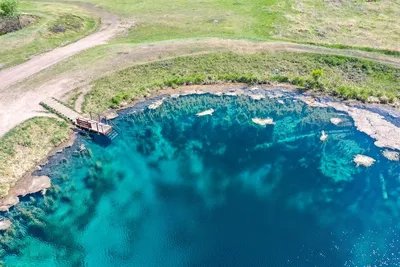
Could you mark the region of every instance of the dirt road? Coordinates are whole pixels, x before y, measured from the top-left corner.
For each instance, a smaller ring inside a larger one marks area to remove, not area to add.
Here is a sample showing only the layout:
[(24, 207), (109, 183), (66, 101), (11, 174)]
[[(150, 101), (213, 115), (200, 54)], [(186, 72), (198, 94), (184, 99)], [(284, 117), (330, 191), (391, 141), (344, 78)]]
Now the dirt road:
[(109, 13), (98, 7), (92, 5), (81, 3), (80, 6), (95, 14), (101, 18), (101, 25), (99, 31), (96, 32), (85, 37), (74, 43), (61, 47), (55, 49), (46, 53), (41, 54), (19, 65), (0, 71), (0, 92), (11, 85), (23, 80), (72, 56), (82, 51), (98, 45), (105, 44), (110, 39), (123, 30), (123, 26), (117, 15)]

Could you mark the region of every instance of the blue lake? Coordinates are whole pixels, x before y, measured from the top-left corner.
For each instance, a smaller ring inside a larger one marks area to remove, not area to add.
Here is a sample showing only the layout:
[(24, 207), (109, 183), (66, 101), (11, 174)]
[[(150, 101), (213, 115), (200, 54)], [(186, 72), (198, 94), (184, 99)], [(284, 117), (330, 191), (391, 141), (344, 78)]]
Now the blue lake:
[[(7, 215), (14, 221), (12, 232), (2, 236), (1, 256), (7, 266), (144, 266), (176, 267), (219, 266), (294, 266), (400, 266), (400, 167), (398, 162), (391, 162), (382, 156), (382, 150), (374, 145), (374, 140), (357, 130), (350, 116), (332, 109), (309, 107), (289, 94), (276, 98), (267, 98), (257, 101), (245, 96), (215, 96), (207, 94), (166, 100), (158, 109), (152, 110), (136, 107), (125, 111), (113, 122), (120, 135), (111, 142), (97, 138), (79, 137), (74, 146), (55, 156), (38, 174), (51, 176), (53, 186), (44, 197), (40, 194), (26, 198)], [(375, 164), (368, 168), (355, 166), (353, 159), (359, 153), (376, 159)], [(255, 118), (274, 118), (275, 125), (260, 126), (251, 121)], [(212, 108), (216, 111), (211, 116), (198, 117), (194, 114)], [(335, 117), (343, 120), (337, 127), (329, 120)], [(319, 141), (323, 129), (329, 136), (325, 142)]]

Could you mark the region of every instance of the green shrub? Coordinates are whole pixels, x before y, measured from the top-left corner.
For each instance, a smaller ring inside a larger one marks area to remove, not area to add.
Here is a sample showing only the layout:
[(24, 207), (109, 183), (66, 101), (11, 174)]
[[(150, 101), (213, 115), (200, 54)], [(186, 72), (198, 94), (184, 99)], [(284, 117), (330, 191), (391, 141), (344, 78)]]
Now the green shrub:
[(321, 69), (316, 69), (312, 71), (311, 70), (311, 75), (313, 79), (316, 83), (318, 83), (323, 74), (323, 70)]
[(291, 81), (290, 80), (291, 84), (296, 85), (301, 87), (305, 86), (306, 82), (306, 79), (302, 77), (297, 77), (293, 78)]
[(273, 81), (280, 82), (284, 83), (289, 82), (289, 78), (287, 76), (279, 75), (274, 75), (273, 77), (272, 75), (270, 79)]
[(119, 93), (114, 96), (111, 101), (112, 103), (112, 107), (118, 107), (119, 105), (123, 100), (126, 101), (130, 99), (130, 94), (125, 92), (126, 93)]
[(0, 0), (0, 15), (3, 16), (8, 17), (12, 17), (17, 16), (18, 12), (18, 8), (19, 2), (18, 0)]

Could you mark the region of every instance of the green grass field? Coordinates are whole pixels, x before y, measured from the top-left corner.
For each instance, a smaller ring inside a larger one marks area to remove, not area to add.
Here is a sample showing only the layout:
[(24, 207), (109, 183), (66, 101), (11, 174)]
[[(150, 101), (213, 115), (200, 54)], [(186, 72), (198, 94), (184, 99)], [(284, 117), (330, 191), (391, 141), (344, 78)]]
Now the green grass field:
[[(37, 18), (36, 22), (21, 30), (0, 36), (0, 64), (4, 67), (8, 67), (24, 62), (33, 56), (70, 43), (78, 40), (88, 34), (96, 30), (98, 26), (98, 21), (85, 11), (75, 6), (62, 4), (35, 2), (21, 2), (20, 7), (21, 14), (29, 14), (33, 15)], [(64, 28), (65, 32), (56, 32), (56, 28)]]
[(110, 107), (116, 107), (122, 101), (129, 102), (133, 99), (157, 90), (167, 87), (175, 87), (190, 84), (209, 84), (229, 82), (261, 83), (278, 82), (292, 83), (301, 88), (309, 87), (312, 71), (321, 68), (324, 72), (320, 80), (321, 85), (319, 90), (345, 98), (350, 98), (365, 101), (371, 96), (381, 97), (385, 101), (393, 102), (400, 97), (400, 84), (398, 80), (400, 70), (385, 65), (364, 60), (340, 56), (281, 52), (273, 53), (256, 53), (248, 54), (220, 53), (197, 56), (183, 57), (139, 65), (119, 71), (112, 75), (97, 80), (93, 85), (93, 89), (87, 96), (84, 106), (85, 111), (101, 112)]
[(254, 39), (258, 40), (275, 39), (331, 45), (335, 44), (378, 49), (399, 50), (400, 36), (400, 24), (396, 22), (400, 9), (400, 0), (367, 1), (355, 0), (349, 1), (327, 0), (259, 0), (247, 1), (225, 0), (206, 0), (202, 1), (172, 0), (167, 3), (162, 0), (150, 0), (146, 1), (130, 0), (82, 0), (97, 4), (113, 12), (133, 17), (137, 23), (137, 27), (131, 30), (127, 37), (118, 41), (139, 43), (175, 39), (198, 37), (222, 37)]

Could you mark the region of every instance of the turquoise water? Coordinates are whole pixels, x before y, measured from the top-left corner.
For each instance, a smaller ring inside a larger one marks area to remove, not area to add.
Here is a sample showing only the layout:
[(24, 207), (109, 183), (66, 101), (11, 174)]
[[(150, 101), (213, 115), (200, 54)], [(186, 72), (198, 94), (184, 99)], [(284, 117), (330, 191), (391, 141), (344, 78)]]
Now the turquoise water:
[[(400, 245), (399, 234), (400, 170), (399, 163), (387, 161), (368, 136), (356, 130), (351, 117), (331, 109), (308, 107), (288, 93), (279, 98), (267, 98), (257, 102), (246, 96), (239, 97), (203, 95), (182, 97), (168, 100), (157, 110), (141, 109), (141, 105), (125, 111), (113, 123), (121, 134), (111, 142), (98, 138), (79, 137), (74, 146), (55, 156), (38, 174), (50, 175), (54, 185), (44, 198), (40, 193), (26, 198), (7, 215), (14, 221), (13, 229), (2, 236), (1, 256), (7, 266), (174, 266), (297, 266), (400, 266)], [(376, 158), (376, 163), (370, 168), (356, 167), (352, 160), (357, 153)], [(254, 117), (275, 119), (276, 125), (260, 126), (251, 122)], [(210, 108), (216, 110), (212, 116), (196, 117), (195, 114)], [(340, 117), (343, 121), (338, 127), (329, 122), (331, 117)], [(329, 135), (327, 142), (319, 141), (322, 129)], [(82, 143), (87, 148), (83, 151), (78, 151)]]

